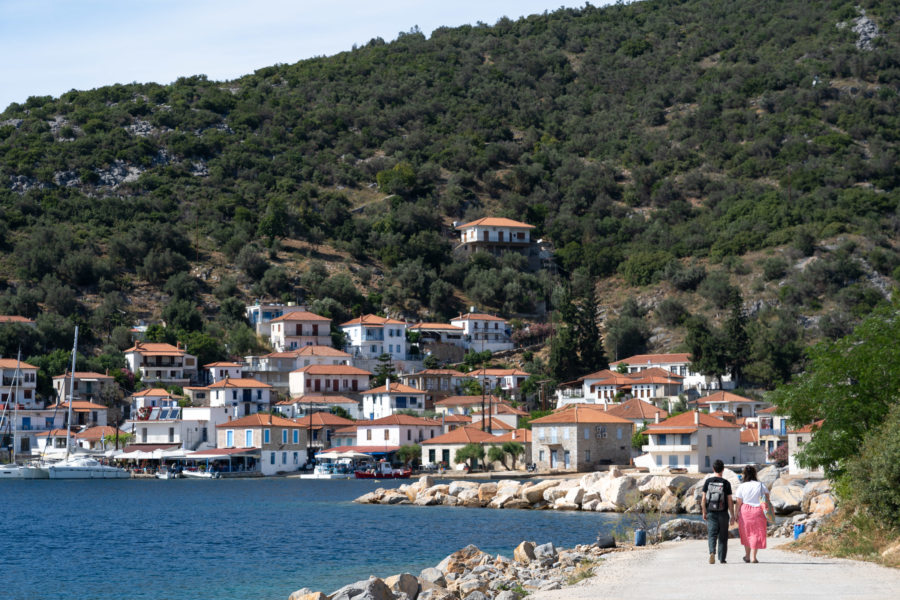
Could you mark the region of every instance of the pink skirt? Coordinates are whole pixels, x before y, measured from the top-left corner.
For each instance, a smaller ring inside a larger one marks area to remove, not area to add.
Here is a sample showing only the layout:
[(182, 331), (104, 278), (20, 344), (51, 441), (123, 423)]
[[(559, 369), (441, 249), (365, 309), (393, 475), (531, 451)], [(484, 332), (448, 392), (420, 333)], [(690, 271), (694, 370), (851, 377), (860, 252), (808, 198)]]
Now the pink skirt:
[(760, 506), (752, 506), (748, 504), (742, 504), (741, 507), (738, 520), (741, 544), (752, 549), (766, 549), (767, 529), (768, 524), (766, 516), (763, 510)]

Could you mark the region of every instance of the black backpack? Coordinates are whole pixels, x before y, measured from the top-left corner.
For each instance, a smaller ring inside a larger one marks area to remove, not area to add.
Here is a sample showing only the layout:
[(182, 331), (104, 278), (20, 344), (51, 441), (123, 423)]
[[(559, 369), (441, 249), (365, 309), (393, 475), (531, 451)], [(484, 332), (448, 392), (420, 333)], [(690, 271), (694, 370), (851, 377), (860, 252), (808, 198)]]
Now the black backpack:
[(726, 510), (725, 485), (723, 481), (710, 481), (707, 487), (706, 499), (707, 503), (707, 510), (711, 512), (716, 511), (722, 511)]

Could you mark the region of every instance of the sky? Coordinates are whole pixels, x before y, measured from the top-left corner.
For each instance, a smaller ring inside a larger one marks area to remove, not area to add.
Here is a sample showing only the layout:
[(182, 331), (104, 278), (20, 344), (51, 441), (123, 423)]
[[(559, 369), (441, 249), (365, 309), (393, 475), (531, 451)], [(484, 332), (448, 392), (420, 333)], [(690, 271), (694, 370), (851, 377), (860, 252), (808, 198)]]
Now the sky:
[[(316, 2), (301, 0), (0, 0), (0, 111), (13, 102), (23, 102), (30, 96), (59, 95), (73, 89), (85, 90), (116, 83), (146, 82), (169, 83), (181, 76), (204, 74), (214, 80), (232, 79), (276, 63), (293, 63), (305, 58), (332, 55), (380, 37), (388, 42), (416, 26), (427, 36), (437, 27), (479, 23), (493, 24), (501, 17), (517, 18), (563, 7), (581, 7), (585, 3), (556, 0), (326, 0)], [(594, 6), (610, 3), (594, 0)]]

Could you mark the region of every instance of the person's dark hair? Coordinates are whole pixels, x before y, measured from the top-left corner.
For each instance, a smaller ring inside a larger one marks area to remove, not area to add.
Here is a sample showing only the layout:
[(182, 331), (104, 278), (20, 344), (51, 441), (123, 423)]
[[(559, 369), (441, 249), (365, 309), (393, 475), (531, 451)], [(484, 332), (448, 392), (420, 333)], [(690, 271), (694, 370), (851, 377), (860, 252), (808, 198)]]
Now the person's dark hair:
[(753, 481), (757, 481), (757, 477), (756, 468), (750, 465), (744, 467), (742, 474), (742, 482)]
[(724, 462), (720, 459), (718, 459), (714, 461), (713, 466), (713, 471), (716, 473), (722, 473), (724, 469)]

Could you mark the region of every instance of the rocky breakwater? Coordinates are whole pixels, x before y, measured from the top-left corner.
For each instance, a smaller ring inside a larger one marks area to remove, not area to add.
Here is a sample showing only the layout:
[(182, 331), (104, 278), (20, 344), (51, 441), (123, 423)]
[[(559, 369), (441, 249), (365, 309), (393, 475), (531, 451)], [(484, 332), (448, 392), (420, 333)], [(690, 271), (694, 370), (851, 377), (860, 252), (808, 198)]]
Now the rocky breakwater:
[(501, 555), (492, 556), (471, 545), (448, 556), (436, 566), (422, 570), (418, 576), (404, 573), (382, 579), (375, 577), (353, 583), (328, 594), (303, 588), (290, 595), (289, 600), (517, 600), (534, 591), (559, 589), (566, 585), (591, 575), (593, 567), (607, 553), (615, 551), (615, 541), (611, 538), (605, 538), (592, 545), (581, 545), (569, 550), (558, 550), (550, 543), (538, 545), (524, 540), (514, 551), (512, 559)]

